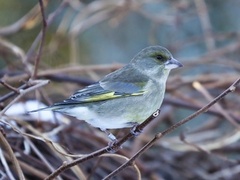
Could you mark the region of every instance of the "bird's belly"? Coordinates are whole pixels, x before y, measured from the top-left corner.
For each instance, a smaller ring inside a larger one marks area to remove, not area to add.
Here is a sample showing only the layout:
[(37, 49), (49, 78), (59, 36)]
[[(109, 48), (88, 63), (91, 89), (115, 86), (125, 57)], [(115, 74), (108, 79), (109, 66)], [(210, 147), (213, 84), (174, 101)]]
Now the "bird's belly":
[(123, 98), (114, 100), (114, 105), (112, 101), (107, 101), (96, 107), (97, 111), (97, 116), (102, 118), (94, 119), (90, 120), (89, 123), (93, 125), (92, 123), (98, 123), (106, 127), (106, 129), (114, 129), (126, 127), (131, 127), (136, 123), (140, 124), (141, 123), (145, 120), (154, 112), (159, 108), (160, 108), (162, 101), (163, 98), (161, 94), (156, 94), (156, 95), (152, 97), (153, 96), (145, 97), (139, 96), (128, 98), (127, 103)]

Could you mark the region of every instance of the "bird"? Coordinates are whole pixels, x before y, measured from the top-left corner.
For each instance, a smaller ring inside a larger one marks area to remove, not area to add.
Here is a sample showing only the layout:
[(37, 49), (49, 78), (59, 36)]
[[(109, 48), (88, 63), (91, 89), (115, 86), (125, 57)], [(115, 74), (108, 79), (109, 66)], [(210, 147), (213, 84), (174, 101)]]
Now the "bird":
[(158, 109), (159, 109), (163, 101), (165, 93), (167, 79), (171, 70), (183, 66), (178, 60), (174, 59), (171, 53), (164, 47), (158, 45), (146, 47), (136, 55), (133, 58), (128, 64), (117, 70), (107, 75), (97, 82), (77, 91), (67, 99), (44, 108), (31, 111), (31, 112), (35, 112), (43, 110), (50, 110), (68, 115), (84, 121), (93, 126), (100, 129), (108, 134), (108, 136), (111, 140), (115, 140), (117, 138), (107, 130), (112, 129), (117, 129), (133, 127), (143, 122), (153, 113)]

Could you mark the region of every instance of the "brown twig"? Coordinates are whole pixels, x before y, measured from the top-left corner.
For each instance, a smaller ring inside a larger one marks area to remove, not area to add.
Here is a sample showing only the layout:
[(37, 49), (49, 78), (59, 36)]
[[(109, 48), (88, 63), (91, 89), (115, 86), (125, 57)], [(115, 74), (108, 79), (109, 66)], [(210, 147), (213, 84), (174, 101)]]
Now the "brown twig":
[(198, 15), (200, 20), (204, 35), (204, 39), (206, 43), (206, 47), (207, 47), (209, 51), (214, 50), (216, 48), (215, 45), (215, 39), (213, 37), (212, 28), (210, 19), (207, 6), (204, 0), (200, 1), (196, 0), (194, 1), (195, 3)]
[(19, 94), (19, 90), (24, 89), (30, 86), (28, 84), (25, 84), (21, 85), (18, 89), (17, 87), (17, 91), (12, 90), (12, 91), (0, 97), (0, 103), (3, 102), (17, 94)]
[(21, 168), (19, 164), (17, 159), (16, 158), (12, 149), (8, 142), (0, 130), (0, 145), (1, 149), (5, 149), (8, 154), (10, 158), (15, 171), (17, 173), (18, 177), (20, 180), (24, 180), (25, 178)]
[[(49, 26), (53, 21), (62, 11), (68, 3), (68, 1), (63, 1), (60, 5), (54, 12), (50, 14), (46, 22)], [(37, 46), (38, 42), (42, 39), (43, 33), (42, 35), (42, 30), (35, 39), (31, 46), (26, 54), (26, 60), (27, 62), (32, 55), (34, 51)]]
[[(177, 98), (175, 99), (171, 97), (166, 97), (164, 101), (164, 103), (170, 105), (179, 107), (188, 109), (193, 110), (197, 110), (201, 108), (199, 105), (195, 105)], [(215, 115), (221, 117), (222, 115), (221, 113), (213, 109), (210, 109), (210, 110), (205, 113), (207, 113), (213, 115)]]
[(0, 83), (4, 86), (10, 90), (11, 90), (16, 93), (19, 94), (19, 90), (18, 89), (14, 87), (2, 80), (0, 80)]
[[(106, 147), (98, 150), (85, 156), (81, 158), (79, 158), (71, 162), (63, 162), (63, 164), (51, 174), (44, 180), (48, 180), (56, 178), (60, 173), (61, 173), (67, 169), (78, 164), (93, 158), (95, 157), (99, 157), (101, 155), (105, 153), (112, 152), (116, 152), (120, 148), (122, 144), (131, 138), (135, 136), (133, 132), (132, 131), (127, 134), (127, 135)], [(160, 110), (158, 110), (155, 112), (141, 124), (135, 127), (133, 131), (136, 133), (141, 132), (146, 125), (148, 124), (159, 115)]]
[[(42, 171), (39, 169), (33, 166), (32, 164), (29, 164), (23, 161), (26, 159), (22, 160), (19, 160), (18, 158), (18, 162), (24, 173), (25, 172), (31, 172), (34, 176), (35, 178), (44, 179), (47, 175), (47, 173)], [(4, 157), (7, 158), (5, 159), (11, 162), (12, 160), (8, 154), (6, 153), (4, 153)]]
[(203, 152), (209, 154), (211, 153), (207, 150), (206, 150), (203, 148), (193, 143), (187, 141), (184, 133), (181, 133), (180, 136), (180, 140), (184, 143), (188, 145), (201, 152)]
[[(218, 103), (216, 103), (215, 106), (214, 106), (217, 111), (222, 114), (222, 116), (226, 118), (231, 124), (239, 130), (240, 130), (240, 124), (239, 126), (238, 122), (235, 121), (234, 118), (232, 118), (228, 112), (224, 110), (224, 108)], [(208, 91), (204, 88), (200, 82), (196, 81), (194, 82), (193, 83), (193, 87), (196, 89), (206, 97), (206, 99), (210, 100), (210, 102), (213, 98)]]
[(127, 167), (131, 165), (134, 161), (148, 149), (158, 140), (164, 136), (168, 134), (180, 126), (188, 122), (194, 118), (205, 112), (212, 106), (227, 95), (228, 94), (234, 91), (239, 83), (240, 83), (240, 78), (239, 78), (228, 88), (222, 93), (206, 105), (194, 113), (184, 119), (173, 125), (167, 129), (162, 132), (157, 133), (154, 138), (150, 141), (143, 147), (128, 161), (122, 165), (114, 171), (104, 178), (104, 180), (110, 179)]
[(42, 53), (43, 45), (45, 40), (45, 36), (46, 32), (47, 24), (45, 17), (44, 8), (43, 2), (44, 1), (40, 0), (39, 1), (42, 17), (42, 25), (43, 23), (42, 29), (42, 33), (41, 40), (38, 51), (35, 62), (33, 74), (32, 72), (32, 77), (34, 80), (37, 76), (37, 73), (39, 65), (40, 60)]
[(28, 88), (23, 90), (24, 89), (20, 89), (19, 92), (20, 94), (5, 107), (0, 113), (0, 117), (16, 102), (23, 96), (28, 93), (41, 87), (49, 83), (49, 81), (47, 80), (35, 80), (33, 81), (28, 82), (33, 84), (32, 85), (32, 86)]
[[(85, 73), (89, 71), (112, 71), (117, 69), (123, 66), (119, 64), (111, 64), (109, 65), (93, 65), (75, 66), (71, 66), (63, 68), (54, 69), (50, 69), (41, 71), (38, 73), (38, 77), (43, 78), (47, 76), (56, 75), (56, 74), (65, 73), (70, 73), (68, 72), (74, 73), (78, 72), (76, 73), (82, 72), (80, 73)], [(21, 73), (23, 74), (18, 74), (12, 77), (5, 77), (5, 80), (8, 82), (15, 82), (24, 79), (28, 79), (29, 77), (29, 75), (25, 73)]]
[(12, 24), (5, 27), (1, 27), (0, 30), (0, 35), (3, 36), (8, 36), (18, 32), (23, 29), (26, 28), (27, 24), (31, 21), (32, 23), (33, 19), (36, 21), (38, 21), (35, 19), (38, 19), (39, 8), (36, 4), (30, 11), (18, 20)]

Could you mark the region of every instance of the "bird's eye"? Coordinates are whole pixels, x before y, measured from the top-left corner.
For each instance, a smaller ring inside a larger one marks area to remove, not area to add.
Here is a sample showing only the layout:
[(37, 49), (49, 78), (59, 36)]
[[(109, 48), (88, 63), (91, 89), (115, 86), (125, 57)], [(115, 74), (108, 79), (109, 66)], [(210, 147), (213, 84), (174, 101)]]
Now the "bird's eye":
[(156, 59), (160, 60), (160, 61), (164, 59), (162, 55), (158, 55), (157, 54)]

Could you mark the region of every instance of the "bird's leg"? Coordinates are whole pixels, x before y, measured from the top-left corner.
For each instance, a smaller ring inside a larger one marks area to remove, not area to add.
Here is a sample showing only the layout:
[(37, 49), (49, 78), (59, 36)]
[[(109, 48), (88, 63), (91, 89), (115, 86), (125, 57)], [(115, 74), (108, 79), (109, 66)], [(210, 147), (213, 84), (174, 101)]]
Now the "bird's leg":
[(117, 141), (116, 137), (110, 132), (108, 130), (104, 129), (105, 130), (101, 129), (103, 131), (107, 134), (108, 138), (113, 142)]
[(149, 117), (143, 122), (141, 124), (137, 123), (133, 123), (133, 126), (131, 130), (130, 129), (131, 134), (134, 134), (132, 135), (137, 136), (143, 132), (143, 128), (150, 122), (157, 117), (160, 113), (160, 109), (159, 109), (156, 111)]
[(143, 130), (136, 127), (140, 124), (138, 123), (134, 123), (134, 124), (130, 131), (132, 135), (133, 134), (135, 136), (136, 136), (140, 135), (143, 131)]
[(107, 151), (110, 153), (115, 153), (116, 152), (118, 148), (116, 150), (116, 145), (115, 144), (118, 140), (117, 139), (112, 133), (105, 129), (100, 129), (105, 132), (110, 140), (112, 140), (108, 143), (108, 147)]

